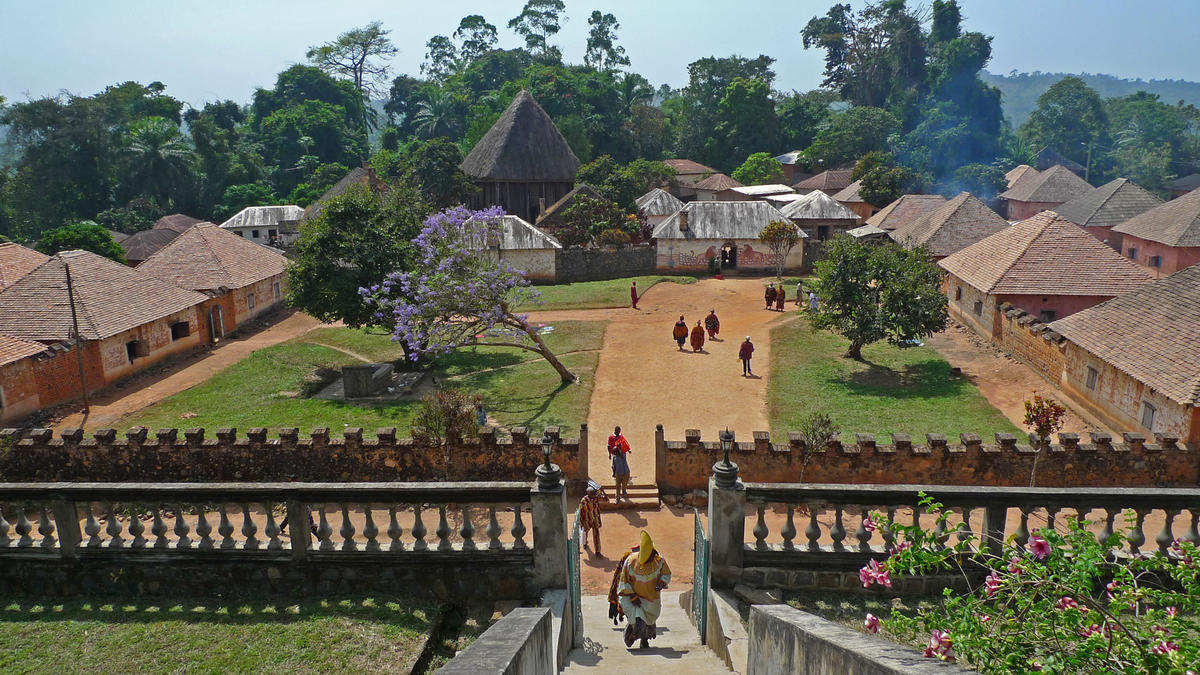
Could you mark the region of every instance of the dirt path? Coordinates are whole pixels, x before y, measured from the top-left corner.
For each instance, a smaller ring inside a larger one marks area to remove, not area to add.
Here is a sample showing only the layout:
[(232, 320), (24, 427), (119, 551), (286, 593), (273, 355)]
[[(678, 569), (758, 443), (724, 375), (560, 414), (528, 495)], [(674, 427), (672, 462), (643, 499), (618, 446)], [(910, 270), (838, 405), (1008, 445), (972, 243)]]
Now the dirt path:
[(1027, 366), (1006, 355), (964, 327), (952, 323), (946, 330), (933, 336), (926, 342), (953, 366), (960, 368), (969, 381), (977, 387), (988, 402), (999, 410), (1018, 428), (1024, 429), (1024, 401), (1032, 396), (1035, 391), (1045, 397), (1053, 398), (1068, 409), (1062, 431), (1083, 434), (1092, 431), (1108, 431), (1119, 439), (1120, 435), (1071, 403), (1061, 390), (1037, 374)]
[[(769, 328), (788, 314), (763, 309), (763, 283), (758, 279), (706, 279), (687, 285), (660, 283), (648, 290), (639, 302), (639, 308), (546, 312), (532, 315), (536, 320), (605, 319), (610, 321), (603, 340), (588, 419), (591, 446), (598, 450), (589, 453), (589, 473), (600, 482), (610, 482), (612, 474), (603, 444), (616, 424), (621, 426), (633, 450), (630, 459), (633, 483), (654, 483), (654, 425), (662, 423), (668, 438), (682, 439), (686, 428), (700, 428), (703, 439), (715, 440), (725, 426), (736, 432), (739, 442), (752, 440), (752, 431), (769, 429), (766, 402), (766, 375), (769, 358)], [(722, 322), (718, 341), (706, 341), (701, 353), (680, 352), (671, 337), (672, 326), (682, 313), (690, 328), (714, 308)], [(755, 378), (743, 378), (737, 350), (747, 334), (756, 346), (754, 356)]]
[(170, 363), (154, 373), (143, 374), (124, 384), (109, 388), (92, 398), (90, 415), (84, 416), (81, 407), (51, 425), (54, 429), (79, 427), (92, 430), (111, 426), (125, 416), (206, 381), (216, 373), (244, 359), (257, 350), (283, 342), (325, 325), (314, 318), (299, 312), (278, 314), (270, 318), (274, 323), (252, 334), (243, 337), (227, 339), (215, 349), (209, 349)]

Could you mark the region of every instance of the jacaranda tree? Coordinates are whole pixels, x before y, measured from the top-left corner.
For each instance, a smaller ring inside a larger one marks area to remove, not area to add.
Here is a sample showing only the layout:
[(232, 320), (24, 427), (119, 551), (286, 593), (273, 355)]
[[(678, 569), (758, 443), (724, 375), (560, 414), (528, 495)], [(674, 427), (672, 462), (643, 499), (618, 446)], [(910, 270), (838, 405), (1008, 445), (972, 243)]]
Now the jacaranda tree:
[(495, 346), (516, 348), (538, 353), (556, 370), (565, 384), (577, 379), (549, 349), (525, 315), (515, 312), (514, 306), (536, 300), (538, 296), (519, 271), (493, 254), (501, 238), (503, 209), (497, 207), (476, 211), (459, 206), (444, 210), (429, 217), (415, 240), (417, 260), (410, 271), (391, 273), (379, 283), (359, 290), (381, 323), (393, 322), (393, 338), (413, 347), (409, 357), (414, 360), (423, 355), (443, 354), (465, 346)]

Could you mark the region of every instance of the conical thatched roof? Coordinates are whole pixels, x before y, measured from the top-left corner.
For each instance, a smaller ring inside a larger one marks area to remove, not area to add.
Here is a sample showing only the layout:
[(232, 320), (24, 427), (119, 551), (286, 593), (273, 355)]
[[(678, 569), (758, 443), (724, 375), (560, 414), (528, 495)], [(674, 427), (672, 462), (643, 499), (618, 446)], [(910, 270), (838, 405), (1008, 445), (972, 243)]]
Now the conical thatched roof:
[(529, 182), (573, 182), (580, 163), (551, 119), (528, 92), (522, 90), (497, 121), (474, 147), (460, 166), (464, 174), (476, 179)]

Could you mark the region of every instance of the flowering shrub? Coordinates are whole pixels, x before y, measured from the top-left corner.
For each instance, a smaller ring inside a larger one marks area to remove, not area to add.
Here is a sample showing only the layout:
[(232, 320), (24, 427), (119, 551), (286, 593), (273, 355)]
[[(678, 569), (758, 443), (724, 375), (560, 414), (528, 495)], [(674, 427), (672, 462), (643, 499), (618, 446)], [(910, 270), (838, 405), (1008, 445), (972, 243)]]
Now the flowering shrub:
[(1034, 397), (1024, 402), (1025, 413), (1024, 424), (1031, 429), (1044, 444), (1052, 433), (1062, 428), (1065, 414), (1065, 407), (1052, 400), (1046, 399), (1035, 393)]
[[(864, 585), (891, 587), (893, 577), (946, 572), (962, 575), (972, 586), (964, 595), (945, 588), (942, 606), (909, 616), (897, 613), (883, 620), (868, 613), (863, 626), (871, 633), (882, 628), (906, 642), (929, 637), (924, 656), (949, 661), (960, 659), (984, 673), (1159, 673), (1196, 675), (1200, 661), (1200, 571), (1197, 567), (1198, 552), (1194, 542), (1175, 540), (1168, 553), (1142, 554), (1113, 561), (1111, 551), (1124, 549), (1130, 537), (1118, 531), (1102, 542), (1079, 519), (1069, 519), (1062, 531), (1042, 528), (1022, 547), (1011, 537), (1005, 542), (986, 542), (975, 534), (952, 546), (942, 545), (936, 532), (889, 522), (875, 514), (868, 517), (876, 527), (893, 535), (897, 544), (884, 562), (873, 561), (859, 572)], [(950, 514), (928, 496), (921, 503), (944, 526)]]

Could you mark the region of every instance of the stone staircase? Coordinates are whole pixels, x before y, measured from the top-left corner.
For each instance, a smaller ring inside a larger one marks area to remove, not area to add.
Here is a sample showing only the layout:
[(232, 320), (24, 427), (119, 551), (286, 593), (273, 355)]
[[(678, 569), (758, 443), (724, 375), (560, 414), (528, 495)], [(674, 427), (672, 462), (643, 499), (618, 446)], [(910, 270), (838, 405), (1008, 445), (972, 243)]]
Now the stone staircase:
[(659, 510), (661, 505), (659, 492), (656, 484), (630, 484), (628, 490), (629, 500), (616, 501), (616, 483), (601, 486), (611, 500), (600, 505), (602, 511), (632, 510)]
[(720, 659), (700, 643), (698, 634), (681, 602), (682, 592), (663, 592), (663, 609), (657, 624), (658, 636), (648, 649), (627, 649), (622, 639), (625, 623), (614, 626), (608, 618), (608, 605), (606, 596), (583, 596), (582, 603), (584, 622), (584, 644), (570, 653), (565, 673), (647, 673), (653, 675), (699, 675), (716, 674), (727, 675), (731, 672)]

